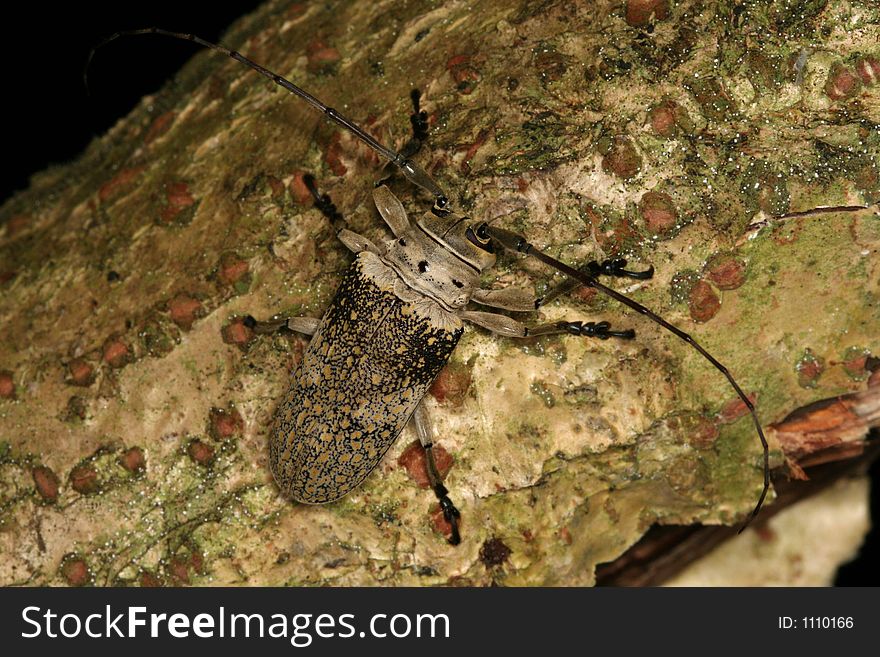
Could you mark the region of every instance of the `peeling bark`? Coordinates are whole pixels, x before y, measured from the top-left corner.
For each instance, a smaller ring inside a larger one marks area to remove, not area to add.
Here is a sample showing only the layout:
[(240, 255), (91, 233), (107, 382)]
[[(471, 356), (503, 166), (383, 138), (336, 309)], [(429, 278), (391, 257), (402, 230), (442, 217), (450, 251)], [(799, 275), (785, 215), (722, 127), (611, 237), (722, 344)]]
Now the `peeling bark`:
[[(867, 443), (872, 431), (880, 427), (880, 415), (877, 411), (880, 400), (880, 386), (874, 385), (865, 390), (815, 402), (793, 412), (781, 422), (771, 426), (774, 436), (784, 449), (788, 463), (775, 471), (773, 479), (777, 498), (756, 523), (756, 534), (769, 542), (775, 538), (769, 526), (771, 519), (808, 498), (823, 494), (836, 483), (866, 477), (869, 466), (880, 454), (880, 445)], [(600, 565), (597, 574), (597, 583), (606, 586), (647, 586), (663, 584), (683, 572), (686, 568), (724, 543), (736, 537), (738, 531), (732, 527), (693, 526), (689, 527), (655, 527), (625, 553), (611, 563)], [(726, 577), (726, 585), (754, 585), (742, 568), (738, 567), (715, 576)], [(830, 583), (833, 573), (825, 572), (821, 583)], [(824, 534), (820, 540), (824, 542), (828, 538)]]
[[(328, 507), (300, 507), (280, 498), (267, 470), (267, 426), (305, 342), (302, 338), (254, 336), (242, 316), (321, 315), (351, 257), (303, 193), (302, 172), (312, 172), (354, 229), (377, 242), (386, 236), (369, 198), (373, 181), (386, 174), (376, 156), (298, 101), (229, 59), (204, 52), (75, 161), (42, 173), (0, 211), (0, 581), (9, 584), (592, 584), (596, 565), (618, 557), (654, 524), (736, 524), (754, 504), (761, 485), (760, 445), (724, 379), (684, 345), (616, 305), (582, 289), (542, 310), (542, 319), (608, 319), (616, 327), (636, 327), (638, 340), (623, 343), (552, 337), (517, 343), (470, 330), (453, 358), (454, 372), (468, 371), (466, 391), (429, 398), (440, 443), (453, 459), (445, 482), (463, 515), (461, 547), (446, 545), (432, 499), (398, 462), (410, 439), (403, 437), (359, 491)], [(730, 369), (757, 404), (765, 427), (809, 403), (861, 390), (869, 355), (880, 353), (879, 229), (873, 204), (879, 196), (880, 90), (871, 74), (880, 54), (880, 17), (872, 1), (681, 1), (628, 22), (628, 2), (435, 2), (307, 3), (276, 0), (238, 22), (224, 41), (341, 109), (382, 141), (400, 147), (409, 134), (409, 89), (420, 86), (430, 125), (429, 144), (418, 157), (465, 211), (525, 233), (537, 246), (574, 265), (618, 254), (657, 268), (653, 281), (618, 287), (691, 333)], [(503, 254), (485, 286), (519, 285), (542, 293), (557, 280), (543, 266)], [(430, 201), (397, 180), (392, 186), (413, 215)], [(771, 445), (775, 468), (789, 456), (781, 439)]]

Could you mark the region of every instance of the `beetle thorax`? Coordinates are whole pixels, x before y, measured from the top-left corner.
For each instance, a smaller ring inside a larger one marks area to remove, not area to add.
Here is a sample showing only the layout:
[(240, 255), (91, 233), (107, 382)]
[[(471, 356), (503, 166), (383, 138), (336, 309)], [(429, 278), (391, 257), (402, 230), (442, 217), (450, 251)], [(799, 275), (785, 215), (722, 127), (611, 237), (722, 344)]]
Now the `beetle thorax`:
[(411, 225), (407, 231), (395, 239), (386, 243), (382, 260), (392, 267), (410, 288), (436, 301), (449, 310), (459, 309), (468, 303), (473, 292), (479, 283), (479, 273), (477, 269), (463, 260), (430, 236), (421, 227)]

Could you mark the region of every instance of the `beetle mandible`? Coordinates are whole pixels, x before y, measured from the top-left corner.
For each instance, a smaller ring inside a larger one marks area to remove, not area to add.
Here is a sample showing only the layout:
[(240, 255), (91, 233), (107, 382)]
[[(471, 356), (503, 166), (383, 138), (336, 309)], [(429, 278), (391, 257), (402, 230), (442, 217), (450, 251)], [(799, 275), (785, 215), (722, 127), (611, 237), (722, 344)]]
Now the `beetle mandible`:
[[(402, 204), (384, 184), (374, 188), (373, 200), (395, 238), (378, 245), (350, 230), (328, 196), (319, 192), (312, 177), (305, 180), (318, 208), (333, 224), (342, 243), (356, 254), (324, 316), (259, 322), (248, 316), (247, 323), (259, 334), (285, 329), (312, 337), (275, 414), (270, 441), (270, 467), (280, 490), (290, 498), (309, 505), (335, 502), (356, 488), (376, 467), (408, 423), (412, 425), (425, 451), (428, 479), (451, 530), (450, 543), (459, 544), (458, 511), (451, 500), (435, 465), (431, 424), (422, 398), (453, 352), (467, 321), (511, 339), (563, 333), (585, 337), (633, 339), (634, 330), (612, 330), (608, 322), (557, 321), (530, 327), (506, 315), (466, 309), (471, 302), (508, 311), (531, 312), (577, 285), (589, 286), (640, 313), (688, 343), (724, 375), (750, 413), (763, 449), (763, 489), (743, 528), (757, 515), (769, 490), (769, 448), (754, 406), (728, 370), (693, 338), (641, 304), (599, 282), (600, 275), (648, 280), (654, 270), (629, 271), (623, 258), (590, 263), (578, 270), (536, 249), (523, 236), (457, 213), (440, 186), (412, 159), (427, 136), (426, 114), (419, 109), (419, 93), (413, 91), (413, 138), (398, 152), (387, 148), (346, 117), (286, 79), (233, 50), (194, 35), (153, 28), (116, 32), (91, 51), (124, 35), (157, 34), (189, 41), (222, 53), (251, 68), (308, 103), (392, 163), (412, 183), (434, 196), (433, 208), (411, 223)], [(567, 276), (569, 280), (540, 299), (521, 289), (481, 290), (480, 273), (496, 264), (495, 246), (532, 256)]]

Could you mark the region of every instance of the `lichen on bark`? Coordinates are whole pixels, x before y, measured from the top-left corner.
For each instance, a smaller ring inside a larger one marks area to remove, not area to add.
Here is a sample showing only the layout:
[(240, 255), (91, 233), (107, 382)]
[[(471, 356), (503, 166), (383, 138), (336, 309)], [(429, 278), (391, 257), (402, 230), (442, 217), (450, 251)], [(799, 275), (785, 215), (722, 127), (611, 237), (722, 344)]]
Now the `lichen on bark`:
[[(723, 378), (690, 349), (632, 313), (583, 289), (541, 310), (544, 319), (606, 319), (639, 332), (635, 342), (596, 342), (571, 337), (512, 342), (470, 330), (453, 358), (454, 395), (445, 387), (428, 398), (440, 442), (454, 459), (445, 482), (463, 515), (462, 546), (447, 546), (434, 500), (397, 461), (411, 439), (404, 436), (360, 490), (324, 508), (294, 505), (279, 496), (267, 468), (267, 425), (306, 340), (298, 337), (255, 337), (240, 320), (245, 315), (320, 315), (351, 258), (303, 192), (302, 173), (312, 171), (355, 230), (379, 241), (386, 235), (369, 197), (373, 181), (387, 174), (374, 154), (302, 103), (234, 62), (205, 51), (76, 160), (45, 172), (0, 209), (0, 547), (0, 581), (33, 584), (590, 584), (596, 564), (615, 558), (653, 523), (734, 523), (750, 510), (761, 488), (760, 445)], [(878, 148), (880, 141), (880, 12), (868, 1), (752, 2), (682, 0), (633, 24), (622, 1), (290, 3), (278, 0), (238, 22), (224, 40), (338, 108), (386, 143), (401, 146), (409, 132), (409, 89), (421, 87), (430, 125), (430, 140), (418, 157), (465, 211), (525, 233), (538, 246), (574, 265), (616, 254), (657, 269), (652, 282), (617, 286), (690, 332), (734, 372), (767, 426), (800, 406), (860, 387), (852, 353), (879, 353), (878, 224), (874, 209), (807, 215), (776, 223), (771, 217), (821, 206), (865, 206), (879, 197)], [(504, 253), (483, 282), (545, 290), (558, 280), (540, 265)], [(413, 215), (431, 201), (399, 180), (391, 185)], [(808, 350), (825, 364), (804, 383), (802, 356)], [(772, 464), (780, 466), (784, 455), (773, 440)]]

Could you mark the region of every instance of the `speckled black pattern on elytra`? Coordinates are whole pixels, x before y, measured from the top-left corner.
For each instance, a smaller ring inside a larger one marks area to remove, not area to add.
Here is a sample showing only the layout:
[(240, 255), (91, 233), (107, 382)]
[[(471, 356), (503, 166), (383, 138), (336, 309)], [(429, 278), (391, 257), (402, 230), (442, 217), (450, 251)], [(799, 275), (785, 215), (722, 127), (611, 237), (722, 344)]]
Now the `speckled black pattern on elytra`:
[(376, 466), (398, 436), (431, 383), (448, 360), (462, 333), (462, 328), (452, 331), (435, 326), (428, 318), (415, 315), (411, 306), (389, 291), (381, 289), (364, 271), (364, 254), (359, 255), (347, 272), (293, 376), (292, 386), (276, 412), (270, 447), (270, 466), (281, 491), (295, 500), (308, 503), (326, 503), (340, 498), (359, 485)]

